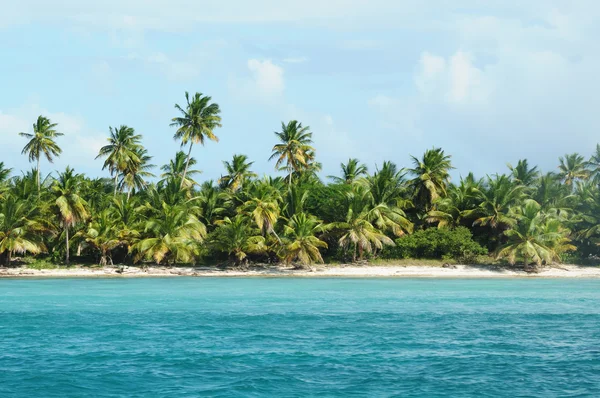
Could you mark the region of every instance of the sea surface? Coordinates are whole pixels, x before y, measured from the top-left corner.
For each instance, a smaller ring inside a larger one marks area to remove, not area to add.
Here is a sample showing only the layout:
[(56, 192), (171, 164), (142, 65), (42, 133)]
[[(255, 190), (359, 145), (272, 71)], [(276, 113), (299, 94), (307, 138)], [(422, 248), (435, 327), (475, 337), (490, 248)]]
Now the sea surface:
[(167, 279), (0, 279), (0, 397), (311, 397), (443, 397), (600, 397), (600, 280), (496, 279), (413, 279), (171, 278)]

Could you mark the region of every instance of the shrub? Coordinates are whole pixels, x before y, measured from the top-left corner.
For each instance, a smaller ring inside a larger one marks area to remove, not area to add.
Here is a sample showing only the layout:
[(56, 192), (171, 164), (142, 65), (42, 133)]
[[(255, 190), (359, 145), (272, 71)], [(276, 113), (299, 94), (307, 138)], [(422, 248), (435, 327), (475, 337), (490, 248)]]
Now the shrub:
[(454, 259), (458, 261), (468, 263), (476, 261), (477, 256), (487, 254), (487, 250), (473, 240), (472, 235), (469, 229), (465, 227), (459, 227), (455, 229), (443, 229), (431, 228), (415, 232), (414, 234), (402, 237), (396, 240), (396, 246), (384, 249), (382, 257), (390, 259), (409, 258), (448, 259)]

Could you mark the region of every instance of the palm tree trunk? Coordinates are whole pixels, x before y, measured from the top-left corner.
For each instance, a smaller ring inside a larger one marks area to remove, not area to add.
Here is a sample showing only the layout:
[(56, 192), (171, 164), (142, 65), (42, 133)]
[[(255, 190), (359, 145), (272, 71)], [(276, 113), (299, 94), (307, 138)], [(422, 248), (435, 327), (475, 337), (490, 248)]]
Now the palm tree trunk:
[(41, 192), (40, 174), (40, 158), (38, 155), (37, 162), (37, 178), (38, 196), (39, 196)]
[(114, 195), (116, 198), (117, 193), (118, 179), (118, 172), (115, 172), (114, 189)]
[(183, 189), (184, 184), (186, 177), (188, 169), (191, 156), (192, 146), (193, 148), (193, 142), (190, 142), (190, 147), (188, 153), (185, 167), (181, 183), (180, 188), (181, 189)]
[(12, 259), (12, 254), (11, 250), (9, 250), (7, 251), (7, 255), (6, 259), (7, 257), (6, 263), (8, 267), (10, 267)]
[(66, 264), (68, 267), (69, 263), (69, 229), (67, 226), (66, 231)]

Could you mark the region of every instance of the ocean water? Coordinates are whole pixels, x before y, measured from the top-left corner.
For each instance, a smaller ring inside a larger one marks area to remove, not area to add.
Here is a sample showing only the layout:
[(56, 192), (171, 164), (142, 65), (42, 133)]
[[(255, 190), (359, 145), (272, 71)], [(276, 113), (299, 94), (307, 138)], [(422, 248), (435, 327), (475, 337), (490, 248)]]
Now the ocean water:
[(600, 396), (600, 280), (474, 279), (343, 279), (177, 278), (173, 279), (78, 279), (0, 280), (0, 397), (191, 397), (208, 396), (231, 397), (349, 397), (353, 396), (396, 397), (567, 397)]

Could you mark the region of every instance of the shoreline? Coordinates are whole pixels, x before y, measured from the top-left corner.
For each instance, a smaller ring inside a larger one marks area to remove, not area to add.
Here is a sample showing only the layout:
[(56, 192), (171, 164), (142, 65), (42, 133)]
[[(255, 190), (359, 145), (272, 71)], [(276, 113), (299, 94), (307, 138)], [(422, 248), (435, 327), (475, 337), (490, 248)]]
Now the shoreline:
[(207, 278), (222, 277), (255, 277), (276, 278), (280, 277), (313, 278), (468, 278), (600, 278), (600, 267), (589, 266), (563, 265), (556, 267), (545, 267), (538, 273), (528, 273), (524, 271), (494, 266), (478, 265), (474, 266), (458, 265), (448, 267), (415, 265), (350, 265), (320, 266), (309, 269), (297, 269), (280, 266), (274, 266), (262, 268), (249, 268), (244, 270), (224, 269), (213, 267), (160, 267), (152, 266), (145, 269), (138, 267), (124, 267), (122, 274), (115, 268), (111, 267), (97, 268), (79, 267), (35, 270), (28, 268), (0, 268), (0, 278), (144, 278), (177, 277), (203, 277)]

